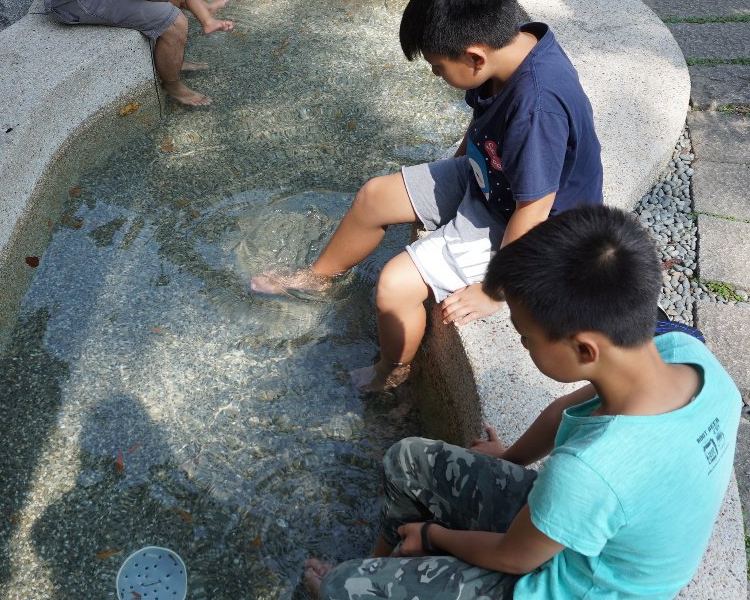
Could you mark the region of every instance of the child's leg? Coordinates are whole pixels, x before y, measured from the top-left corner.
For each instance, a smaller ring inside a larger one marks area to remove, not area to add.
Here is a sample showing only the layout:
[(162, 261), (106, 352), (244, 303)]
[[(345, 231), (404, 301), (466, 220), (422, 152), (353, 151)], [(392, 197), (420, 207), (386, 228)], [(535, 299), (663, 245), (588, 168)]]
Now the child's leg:
[(393, 547), (399, 540), (397, 529), (402, 524), (433, 519), (445, 526), (453, 529), (505, 532), (520, 509), (524, 506), (536, 476), (536, 472), (497, 458), (438, 441), (421, 438), (407, 438), (395, 444), (387, 451), (383, 461), (384, 485), (385, 498), (381, 510), (381, 534), (384, 541)]
[(369, 180), (358, 192), (351, 206), (318, 259), (312, 265), (312, 271), (317, 274), (331, 277), (342, 273), (359, 263), (375, 249), (383, 238), (388, 225), (417, 222), (417, 217), (408, 195), (401, 172)]
[(370, 391), (386, 390), (396, 387), (405, 381), (409, 374), (410, 364), (414, 358), (424, 335), (426, 323), (426, 312), (423, 304), (429, 293), (429, 289), (408, 253), (402, 252), (386, 264), (382, 271), (378, 282), (376, 296), (376, 307), (381, 359), (376, 365), (353, 371), (352, 377), (356, 385)]
[(204, 33), (208, 34), (217, 31), (228, 31), (232, 29), (233, 25), (231, 21), (221, 21), (214, 18), (213, 14), (209, 9), (207, 4), (202, 0), (185, 0), (186, 7), (196, 17), (203, 27)]
[[(320, 599), (353, 600), (411, 599), (448, 600), (475, 600), (479, 598), (493, 598), (499, 600), (510, 600), (513, 596), (513, 590), (519, 576), (506, 574), (473, 566), (451, 556), (408, 558), (378, 558), (348, 561), (328, 570), (321, 579), (319, 594)], [(306, 583), (309, 580), (306, 572)]]
[(252, 278), (251, 286), (254, 291), (266, 293), (281, 293), (288, 288), (321, 290), (328, 286), (332, 277), (343, 273), (360, 262), (374, 250), (383, 238), (388, 225), (417, 222), (417, 218), (408, 195), (401, 172), (371, 179), (358, 191), (349, 209), (320, 256), (309, 269), (287, 275), (270, 272)]

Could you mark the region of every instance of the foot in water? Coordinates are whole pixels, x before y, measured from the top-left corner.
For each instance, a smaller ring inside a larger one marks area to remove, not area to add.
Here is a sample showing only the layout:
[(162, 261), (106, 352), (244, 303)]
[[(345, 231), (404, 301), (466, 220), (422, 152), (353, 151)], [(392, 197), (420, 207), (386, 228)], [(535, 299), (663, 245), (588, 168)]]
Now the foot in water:
[(331, 285), (332, 279), (326, 276), (316, 274), (311, 269), (305, 269), (288, 273), (268, 271), (258, 276), (252, 277), (250, 286), (253, 292), (275, 295), (289, 294), (289, 290), (295, 290), (313, 292), (323, 292), (329, 289)]
[(395, 388), (406, 382), (409, 377), (411, 370), (411, 365), (397, 364), (381, 360), (374, 365), (353, 370), (350, 375), (354, 384), (361, 390), (367, 392), (376, 392), (387, 391)]
[(319, 598), (322, 581), (326, 574), (334, 568), (334, 565), (328, 564), (314, 558), (310, 558), (305, 561), (305, 571), (303, 576), (303, 580), (305, 587), (314, 598)]
[(207, 23), (203, 25), (203, 30), (206, 35), (210, 34), (217, 31), (223, 31), (227, 32), (233, 30), (233, 22), (228, 20), (218, 20), (211, 18)]
[(208, 64), (205, 62), (196, 62), (184, 60), (181, 67), (181, 71), (186, 72), (200, 71), (208, 68)]
[(208, 96), (197, 92), (189, 88), (179, 81), (174, 82), (163, 82), (162, 85), (166, 93), (180, 103), (187, 106), (208, 106), (212, 103), (212, 99)]
[(216, 13), (221, 9), (225, 7), (229, 0), (217, 0), (211, 3), (206, 3), (206, 6), (211, 16), (215, 16)]

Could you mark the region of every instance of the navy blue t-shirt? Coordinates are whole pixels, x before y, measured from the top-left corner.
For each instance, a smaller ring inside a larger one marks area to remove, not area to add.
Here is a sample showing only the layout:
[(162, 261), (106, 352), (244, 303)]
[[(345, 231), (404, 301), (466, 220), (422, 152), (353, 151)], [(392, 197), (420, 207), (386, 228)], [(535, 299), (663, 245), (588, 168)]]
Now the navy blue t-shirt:
[(492, 210), (507, 220), (514, 210), (516, 201), (537, 200), (552, 192), (557, 192), (551, 212), (556, 214), (582, 204), (599, 204), (603, 202), (600, 145), (595, 132), (591, 105), (581, 86), (575, 69), (545, 23), (530, 23), (522, 26), (521, 30), (535, 35), (539, 41), (496, 95), (487, 97), (490, 83), (466, 92), (466, 101), (474, 110), (474, 122), (469, 130), (467, 152), (476, 180)]

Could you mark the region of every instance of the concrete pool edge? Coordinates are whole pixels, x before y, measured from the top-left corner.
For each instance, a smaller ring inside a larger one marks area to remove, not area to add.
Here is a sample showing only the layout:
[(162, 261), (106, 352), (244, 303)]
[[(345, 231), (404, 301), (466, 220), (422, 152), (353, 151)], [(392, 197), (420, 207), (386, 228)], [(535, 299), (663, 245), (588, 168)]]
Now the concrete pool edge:
[(43, 252), (46, 239), (32, 225), (35, 218), (35, 192), (58, 155), (66, 148), (73, 136), (105, 109), (125, 96), (141, 92), (152, 83), (152, 69), (148, 41), (136, 31), (103, 27), (67, 27), (42, 14), (42, 2), (36, 1), (29, 14), (0, 32), (0, 165), (0, 268), (5, 296), (14, 298), (9, 302), (4, 302), (0, 322), (4, 322), (15, 307), (28, 280), (30, 268), (24, 261), (24, 256)]

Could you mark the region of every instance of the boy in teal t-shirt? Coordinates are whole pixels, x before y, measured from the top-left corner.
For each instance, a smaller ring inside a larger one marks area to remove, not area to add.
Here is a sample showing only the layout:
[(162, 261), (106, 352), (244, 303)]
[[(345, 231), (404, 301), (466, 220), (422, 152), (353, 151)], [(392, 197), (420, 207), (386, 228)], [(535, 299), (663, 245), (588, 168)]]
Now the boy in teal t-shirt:
[[(491, 297), (507, 299), (512, 321), (537, 368), (549, 377), (564, 382), (587, 380), (590, 384), (551, 403), (512, 447), (504, 448), (489, 427), (489, 441), (476, 441), (470, 450), (431, 440), (410, 437), (393, 446), (384, 457), (385, 498), (381, 515), (381, 533), (372, 559), (348, 561), (334, 568), (312, 558), (305, 574), (308, 587), (325, 598), (363, 600), (379, 598), (436, 600), (497, 598), (522, 600), (575, 599), (598, 600), (671, 599), (692, 579), (707, 545), (730, 478), (741, 405), (741, 395), (727, 373), (703, 344), (685, 333), (673, 332), (651, 339), (662, 272), (648, 235), (627, 213), (604, 207), (582, 207), (549, 219), (501, 250), (490, 264), (483, 288)], [(524, 467), (548, 455), (539, 473)]]

